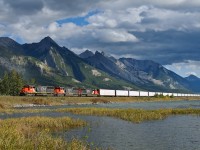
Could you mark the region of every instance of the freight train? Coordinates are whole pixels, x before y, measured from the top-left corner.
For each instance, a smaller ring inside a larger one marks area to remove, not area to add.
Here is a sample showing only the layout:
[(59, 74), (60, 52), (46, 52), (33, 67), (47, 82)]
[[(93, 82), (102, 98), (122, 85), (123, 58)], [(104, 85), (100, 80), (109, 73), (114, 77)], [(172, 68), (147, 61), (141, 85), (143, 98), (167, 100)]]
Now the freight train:
[(66, 88), (58, 86), (38, 86), (26, 85), (21, 89), (20, 94), (22, 96), (101, 96), (120, 97), (152, 97), (156, 95), (171, 96), (178, 97), (189, 96), (187, 97), (196, 96), (200, 96), (200, 94), (176, 93), (158, 92), (140, 91), (125, 90), (121, 90), (103, 89), (94, 89), (94, 90), (82, 88)]
[(26, 85), (21, 89), (20, 94), (20, 96), (88, 96), (92, 93), (91, 90), (82, 88), (66, 88), (58, 86), (36, 86), (30, 85)]

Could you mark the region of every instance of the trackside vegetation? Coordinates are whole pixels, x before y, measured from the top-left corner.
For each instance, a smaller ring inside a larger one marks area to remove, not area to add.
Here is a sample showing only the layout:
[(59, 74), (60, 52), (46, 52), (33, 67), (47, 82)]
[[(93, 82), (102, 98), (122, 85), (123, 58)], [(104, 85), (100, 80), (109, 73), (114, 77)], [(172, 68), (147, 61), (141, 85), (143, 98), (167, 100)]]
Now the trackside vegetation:
[(185, 100), (199, 100), (199, 97), (175, 97), (171, 98), (167, 96), (161, 97), (163, 98), (151, 97), (44, 97), (46, 96), (41, 97), (37, 96), (39, 97), (28, 96), (26, 97), (20, 96), (0, 96), (0, 108), (5, 108), (3, 109), (11, 108), (17, 105), (25, 105), (30, 104), (51, 106), (56, 105), (71, 105), (88, 104), (107, 103), (121, 103), (126, 102), (124, 103), (131, 102), (146, 102), (165, 101), (169, 101), (174, 100), (172, 101)]
[(19, 95), (19, 93), (24, 84), (24, 81), (21, 75), (14, 70), (12, 70), (12, 71), (8, 73), (6, 72), (5, 71), (4, 75), (2, 79), (0, 79), (0, 95), (10, 95), (14, 96)]
[(17, 149), (42, 150), (46, 149), (51, 150), (59, 149), (62, 150), (67, 149), (72, 150), (86, 150), (90, 148), (88, 146), (85, 142), (75, 139), (69, 142), (66, 141), (60, 137), (54, 137), (51, 133), (58, 131), (64, 131), (75, 128), (80, 127), (82, 127), (86, 125), (86, 121), (72, 119), (68, 117), (53, 118), (49, 117), (28, 117), (24, 118), (10, 119), (0, 120), (0, 149), (15, 150)]
[(105, 116), (118, 118), (123, 120), (130, 121), (135, 123), (139, 123), (144, 121), (153, 120), (159, 120), (164, 119), (169, 116), (172, 115), (200, 115), (200, 109), (166, 109), (152, 110), (134, 109), (119, 109), (101, 108), (66, 108), (64, 109), (59, 109), (56, 111), (63, 112), (69, 112), (75, 114), (90, 115), (101, 116)]

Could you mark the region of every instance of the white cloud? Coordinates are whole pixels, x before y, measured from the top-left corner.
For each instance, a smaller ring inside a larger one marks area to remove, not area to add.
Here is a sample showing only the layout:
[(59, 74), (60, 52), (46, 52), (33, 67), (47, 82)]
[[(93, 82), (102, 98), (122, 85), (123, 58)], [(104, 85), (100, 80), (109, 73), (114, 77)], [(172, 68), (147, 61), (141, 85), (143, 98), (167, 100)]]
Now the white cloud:
[[(170, 29), (184, 30), (187, 29), (199, 29), (198, 22), (200, 22), (200, 13), (198, 12), (183, 12), (175, 10), (171, 10), (158, 8), (150, 6), (141, 6), (139, 7), (129, 7), (122, 11), (122, 10), (115, 9), (111, 11), (112, 10), (106, 10), (103, 12), (95, 15), (88, 18), (88, 20), (92, 26), (104, 28), (123, 28), (127, 30), (133, 30), (133, 31), (137, 30), (143, 31), (149, 29), (162, 31)], [(112, 23), (108, 23), (108, 21), (110, 22)]]
[(103, 29), (99, 30), (95, 30), (92, 34), (93, 37), (101, 41), (106, 43), (109, 42), (137, 42), (138, 40), (135, 36), (131, 34), (126, 32), (127, 31), (121, 30), (116, 30), (106, 29)]
[[(148, 7), (144, 6), (140, 6), (142, 7), (134, 8), (128, 8), (122, 11), (123, 10), (106, 10), (103, 12), (95, 15), (88, 18), (88, 20), (92, 27), (93, 26), (107, 28), (113, 28), (118, 27), (125, 28), (123, 27), (125, 24), (129, 24), (133, 26), (132, 27), (136, 24), (141, 22), (141, 21), (143, 17), (139, 15), (141, 14), (140, 13), (148, 9)], [(125, 27), (126, 29), (126, 26)]]
[[(80, 49), (103, 50), (119, 57), (133, 57), (139, 59), (151, 59), (160, 61), (164, 60), (171, 63), (186, 60), (190, 57), (191, 59), (198, 60), (198, 46), (193, 46), (197, 43), (199, 43), (197, 35), (192, 36), (181, 34), (183, 39), (179, 36), (172, 33), (172, 31), (180, 31), (195, 33), (200, 29), (200, 0), (163, 0), (108, 0), (97, 1), (91, 0), (75, 0), (71, 1), (61, 0), (59, 4), (56, 0), (35, 0), (30, 3), (24, 0), (12, 1), (14, 0), (0, 0), (0, 36), (10, 35), (12, 37), (20, 38), (25, 42), (38, 42), (47, 35), (52, 37), (58, 43), (76, 51), (80, 52)], [(97, 10), (99, 11), (86, 19), (90, 23), (84, 26), (79, 26), (73, 23), (64, 23), (60, 25), (56, 21), (71, 17), (83, 16), (92, 11), (93, 10)], [(168, 66), (183, 75), (186, 75), (186, 72), (195, 72), (200, 75), (197, 63), (191, 62), (180, 64), (173, 64)], [(152, 35), (148, 33), (148, 38), (145, 39), (146, 35), (144, 34), (140, 37), (132, 31), (139, 31), (144, 33), (149, 30), (153, 30), (157, 33), (161, 33), (158, 31), (164, 31), (173, 30), (169, 33), (174, 35), (173, 39), (165, 38), (167, 33), (162, 36), (158, 36), (153, 33)], [(179, 38), (177, 44), (185, 46), (183, 47), (175, 45), (178, 36)], [(186, 52), (189, 48), (194, 54)], [(163, 42), (159, 39), (164, 37)]]
[(192, 75), (198, 76), (197, 75), (197, 73), (195, 72), (187, 72), (186, 74), (187, 76)]
[(166, 0), (133, 0), (112, 0), (105, 2), (104, 0), (101, 4), (101, 6), (104, 8), (110, 8), (119, 10), (119, 9), (123, 10), (125, 8), (132, 6), (137, 7), (143, 5), (150, 5), (162, 8), (173, 9), (183, 9), (189, 8), (194, 10), (194, 8), (198, 8), (200, 5), (200, 1), (198, 0), (172, 0), (174, 1)]
[(166, 68), (175, 72), (178, 74), (183, 76), (184, 77), (188, 76), (192, 74), (192, 75), (196, 75), (196, 76), (200, 77), (200, 61), (195, 61), (187, 60), (189, 61), (179, 63), (175, 63), (171, 65), (167, 65), (165, 66)]
[[(199, 12), (190, 11), (188, 12), (176, 10), (172, 10), (160, 8), (159, 6), (166, 6), (179, 4), (184, 6), (187, 4), (190, 6), (199, 5), (199, 2), (194, 0), (190, 3), (186, 0), (165, 1), (151, 0), (132, 1), (128, 0), (108, 1), (95, 2), (91, 1), (88, 5), (85, 0), (81, 2), (77, 3), (77, 1), (71, 2), (67, 1), (63, 1), (63, 5), (53, 0), (48, 1), (46, 0), (39, 0), (29, 3), (28, 2), (19, 4), (10, 0), (6, 1), (0, 0), (1, 13), (0, 18), (0, 24), (4, 23), (6, 27), (5, 32), (0, 31), (0, 35), (6, 34), (11, 35), (15, 34), (28, 42), (32, 40), (40, 40), (44, 36), (51, 35), (59, 40), (64, 38), (68, 39), (70, 35), (72, 39), (79, 34), (90, 36), (89, 38), (94, 40), (97, 39), (101, 42), (122, 42), (131, 42), (138, 41), (137, 37), (129, 33), (129, 31), (144, 31), (148, 29), (162, 31), (170, 29), (184, 30), (197, 29), (199, 30), (200, 14)], [(73, 24), (64, 24), (60, 26), (54, 21), (73, 16), (79, 16), (85, 14), (90, 11), (92, 7), (101, 9), (103, 11), (88, 18), (90, 24), (86, 27), (78, 27)], [(23, 4), (28, 7), (21, 10), (17, 7), (23, 8)], [(66, 3), (66, 7), (62, 6)]]

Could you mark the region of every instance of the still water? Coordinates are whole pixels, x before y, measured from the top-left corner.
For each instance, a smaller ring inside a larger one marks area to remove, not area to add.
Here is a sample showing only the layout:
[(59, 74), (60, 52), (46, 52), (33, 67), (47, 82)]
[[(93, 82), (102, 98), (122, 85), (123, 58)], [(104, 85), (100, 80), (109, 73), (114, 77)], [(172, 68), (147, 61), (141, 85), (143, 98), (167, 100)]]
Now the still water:
[[(93, 104), (77, 105), (78, 104), (71, 105), (53, 106), (45, 107), (50, 109), (65, 108), (88, 107), (106, 108), (124, 108), (122, 109), (130, 108), (147, 109), (152, 109), (169, 108), (200, 108), (200, 100), (183, 100), (177, 101), (178, 100), (174, 101), (166, 101), (148, 102), (137, 102), (115, 103), (111, 103), (105, 104), (101, 103), (97, 104)], [(43, 107), (33, 107), (36, 108), (45, 108)]]
[[(69, 116), (75, 118), (79, 118), (87, 121), (90, 125), (86, 127), (82, 128), (76, 129), (62, 133), (57, 133), (62, 136), (67, 140), (69, 140), (74, 137), (86, 140), (92, 145), (104, 148), (111, 148), (119, 150), (171, 150), (200, 150), (200, 117), (196, 116), (188, 115), (183, 115), (171, 116), (163, 120), (148, 121), (138, 124), (109, 117), (101, 117), (91, 116), (75, 115), (67, 113), (47, 112), (33, 114), (29, 113), (23, 114), (19, 114), (5, 115), (0, 118), (8, 118), (28, 116), (49, 116), (54, 117)], [(171, 108), (200, 108), (200, 101), (173, 101), (169, 102), (152, 102), (130, 103), (126, 103), (106, 104), (82, 106), (82, 107), (98, 107), (121, 108), (139, 108), (148, 109)], [(62, 107), (74, 107), (74, 106), (59, 106)], [(50, 107), (54, 109), (59, 107)], [(75, 106), (80, 108), (81, 106)]]

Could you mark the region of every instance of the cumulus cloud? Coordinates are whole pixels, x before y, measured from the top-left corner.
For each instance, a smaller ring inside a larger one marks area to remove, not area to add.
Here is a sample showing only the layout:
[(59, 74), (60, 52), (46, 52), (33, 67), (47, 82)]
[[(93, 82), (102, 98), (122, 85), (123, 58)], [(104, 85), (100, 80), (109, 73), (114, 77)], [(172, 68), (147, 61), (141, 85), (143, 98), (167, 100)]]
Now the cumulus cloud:
[(10, 12), (15, 13), (18, 15), (29, 15), (34, 14), (41, 10), (44, 6), (43, 7), (43, 2), (40, 0), (29, 1), (25, 0), (20, 0), (16, 1), (10, 0), (4, 0), (4, 4), (8, 7)]
[(199, 27), (197, 23), (200, 22), (200, 12), (182, 12), (175, 10), (170, 10), (157, 8), (150, 6), (139, 6), (141, 7), (136, 7), (128, 8), (122, 11), (123, 10), (111, 10), (113, 11), (107, 10), (105, 11), (96, 15), (89, 17), (88, 20), (90, 24), (97, 27), (116, 28), (124, 28), (128, 30), (137, 31), (143, 31), (151, 29), (152, 30), (162, 31), (170, 29), (184, 30), (193, 29), (193, 30), (198, 29), (199, 31)]
[(135, 36), (131, 34), (126, 32), (127, 31), (121, 30), (116, 30), (106, 29), (102, 29), (100, 30), (96, 30), (96, 31), (92, 33), (92, 36), (102, 42), (108, 43), (111, 42), (137, 42), (138, 40)]
[(199, 68), (200, 64), (200, 61), (187, 60), (189, 61), (178, 63), (174, 63), (171, 65), (166, 65), (165, 67), (175, 72), (184, 76), (185, 77), (190, 76), (188, 75), (192, 75), (199, 76), (200, 78), (200, 72)]
[(186, 75), (188, 76), (193, 75), (197, 76), (197, 73), (195, 72), (187, 72)]
[[(74, 1), (59, 0), (59, 2), (55, 0), (36, 0), (32, 1), (20, 0), (16, 1), (10, 0), (0, 0), (0, 36), (9, 36), (17, 39), (21, 39), (21, 42), (37, 42), (46, 36), (50, 36), (57, 42), (62, 45), (72, 49), (79, 53), (81, 49), (101, 50), (111, 54), (117, 57), (133, 57), (139, 59), (150, 59), (158, 62), (164, 65), (168, 65), (183, 71), (185, 68), (181, 69), (182, 65), (177, 65), (177, 63), (184, 62), (188, 60), (196, 61), (200, 61), (199, 55), (200, 31), (200, 0), (175, 0), (171, 1), (149, 0), (103, 0), (99, 1), (89, 0), (72, 0)], [(81, 26), (75, 22), (63, 22), (57, 20), (62, 20), (82, 16), (88, 24)], [(97, 13), (89, 13), (94, 10), (98, 10)], [(192, 72), (188, 70), (187, 72)]]
[(192, 10), (199, 11), (200, 1), (198, 0), (175, 0), (171, 1), (163, 0), (164, 1), (158, 0), (125, 0), (117, 0), (119, 1), (113, 0), (108, 1), (107, 3), (103, 1), (101, 4), (103, 8), (109, 8), (116, 9), (120, 10), (119, 9), (123, 10), (123, 9), (131, 6), (138, 7), (142, 5), (150, 5), (161, 8), (180, 10)]

